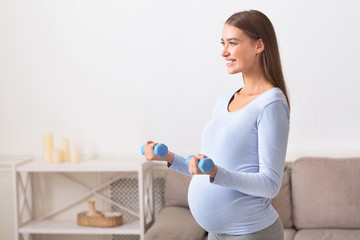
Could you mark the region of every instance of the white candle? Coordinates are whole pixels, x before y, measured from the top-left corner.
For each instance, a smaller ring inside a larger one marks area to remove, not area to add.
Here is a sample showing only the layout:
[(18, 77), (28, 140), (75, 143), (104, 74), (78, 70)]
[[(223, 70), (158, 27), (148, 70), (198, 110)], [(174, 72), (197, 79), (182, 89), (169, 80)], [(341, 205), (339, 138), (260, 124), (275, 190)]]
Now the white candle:
[(79, 163), (80, 161), (79, 151), (75, 149), (73, 149), (72, 151), (71, 149), (70, 158), (70, 162), (75, 163)]
[(69, 140), (66, 138), (61, 138), (60, 148), (61, 152), (62, 162), (69, 162), (70, 160), (70, 155)]
[(43, 133), (43, 160), (48, 163), (50, 163), (52, 162), (52, 158), (54, 146), (54, 138), (53, 133), (49, 132), (50, 133)]
[(57, 164), (60, 163), (61, 163), (61, 153), (60, 149), (54, 149), (53, 152), (53, 157), (52, 162)]

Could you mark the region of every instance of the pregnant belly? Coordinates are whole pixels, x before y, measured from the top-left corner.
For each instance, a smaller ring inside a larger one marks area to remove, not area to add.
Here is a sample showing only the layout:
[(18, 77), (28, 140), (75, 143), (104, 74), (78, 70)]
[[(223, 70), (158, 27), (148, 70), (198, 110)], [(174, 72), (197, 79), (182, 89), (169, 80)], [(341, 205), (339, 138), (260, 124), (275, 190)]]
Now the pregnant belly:
[(210, 183), (208, 175), (194, 175), (189, 186), (188, 197), (190, 210), (196, 221), (207, 231), (217, 233), (231, 232), (235, 229), (237, 231), (241, 231), (241, 229), (251, 229), (258, 218), (262, 218), (265, 212), (264, 210), (269, 203), (265, 199), (247, 195), (237, 191)]

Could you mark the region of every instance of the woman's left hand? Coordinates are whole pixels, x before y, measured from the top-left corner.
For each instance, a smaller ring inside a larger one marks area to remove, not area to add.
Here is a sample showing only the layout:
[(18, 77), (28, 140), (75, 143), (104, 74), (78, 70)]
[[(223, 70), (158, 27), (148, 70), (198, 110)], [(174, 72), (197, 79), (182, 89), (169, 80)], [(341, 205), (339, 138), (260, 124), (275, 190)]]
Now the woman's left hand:
[(198, 162), (203, 158), (207, 158), (207, 156), (202, 154), (198, 154), (189, 159), (189, 172), (193, 175), (202, 175), (206, 174), (212, 176), (210, 177), (215, 178), (217, 171), (217, 167), (215, 164), (212, 171), (207, 173), (203, 173), (198, 167)]

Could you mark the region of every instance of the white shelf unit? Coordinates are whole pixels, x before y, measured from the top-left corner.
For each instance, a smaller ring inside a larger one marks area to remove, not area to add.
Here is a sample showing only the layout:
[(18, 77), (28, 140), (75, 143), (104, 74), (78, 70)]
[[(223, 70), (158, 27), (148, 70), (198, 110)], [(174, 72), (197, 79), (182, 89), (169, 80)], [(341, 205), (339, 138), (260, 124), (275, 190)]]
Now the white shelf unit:
[[(81, 161), (80, 163), (69, 163), (53, 164), (31, 159), (13, 164), (12, 170), (15, 205), (15, 240), (24, 240), (32, 239), (34, 234), (82, 234), (86, 235), (90, 234), (109, 235), (139, 235), (140, 240), (143, 240), (145, 232), (149, 226), (153, 223), (154, 217), (152, 175), (152, 162), (144, 161), (141, 157), (131, 156), (121, 156), (114, 158), (100, 158)], [(77, 225), (76, 219), (70, 220), (54, 220), (51, 217), (73, 205), (85, 200), (92, 195), (100, 198), (104, 201), (121, 209), (137, 217), (137, 220), (122, 225), (117, 227), (105, 228), (90, 227)], [(73, 198), (70, 202), (64, 204), (44, 215), (39, 217), (34, 218), (33, 207), (33, 202), (37, 200), (33, 198), (31, 183), (34, 174), (41, 174), (46, 173), (58, 174), (66, 178), (76, 184), (86, 188), (87, 192)], [(97, 192), (107, 187), (112, 183), (119, 179), (124, 178), (130, 174), (136, 174), (138, 179), (139, 212), (135, 212), (125, 206), (115, 202), (107, 197)], [(105, 182), (94, 188), (89, 188), (86, 185), (67, 175), (69, 173), (116, 173), (117, 176)]]

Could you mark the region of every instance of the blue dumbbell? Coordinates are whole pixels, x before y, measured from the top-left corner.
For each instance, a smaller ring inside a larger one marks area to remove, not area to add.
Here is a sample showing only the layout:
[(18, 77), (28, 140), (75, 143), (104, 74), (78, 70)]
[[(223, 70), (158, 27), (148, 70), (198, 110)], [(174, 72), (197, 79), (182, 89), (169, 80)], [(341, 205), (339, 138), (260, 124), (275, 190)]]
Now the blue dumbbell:
[[(157, 144), (154, 148), (154, 154), (160, 157), (163, 157), (167, 155), (168, 153), (168, 147), (164, 144), (161, 143)], [(143, 156), (145, 153), (144, 149), (145, 145), (144, 144), (141, 148), (141, 152)]]
[[(203, 173), (208, 173), (212, 171), (214, 167), (214, 163), (213, 163), (212, 159), (208, 158), (203, 158), (199, 160), (198, 167)], [(188, 167), (189, 161), (189, 160), (196, 155), (192, 155), (188, 156), (185, 162)]]

